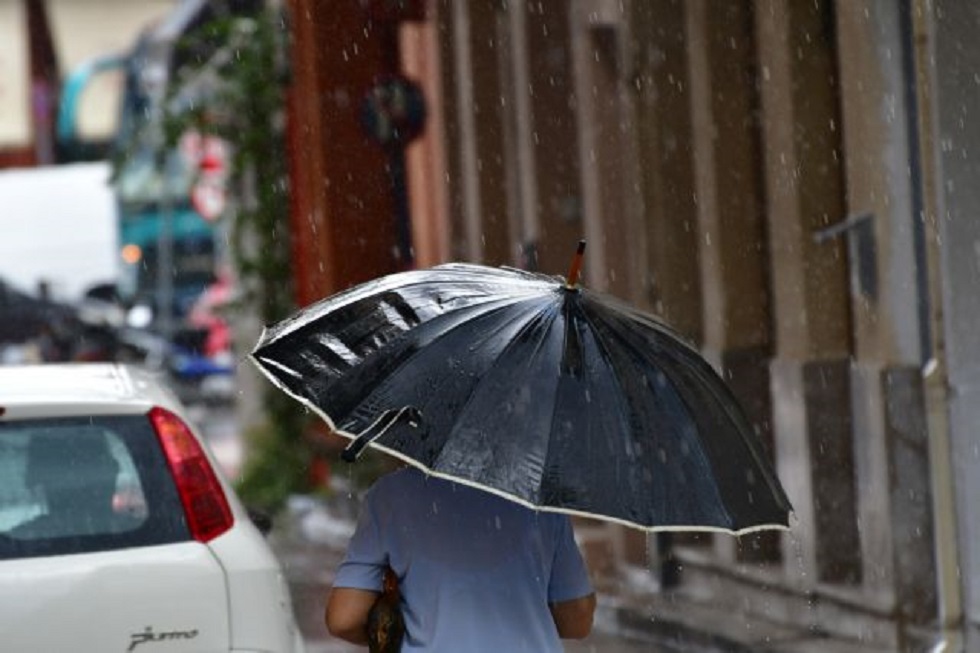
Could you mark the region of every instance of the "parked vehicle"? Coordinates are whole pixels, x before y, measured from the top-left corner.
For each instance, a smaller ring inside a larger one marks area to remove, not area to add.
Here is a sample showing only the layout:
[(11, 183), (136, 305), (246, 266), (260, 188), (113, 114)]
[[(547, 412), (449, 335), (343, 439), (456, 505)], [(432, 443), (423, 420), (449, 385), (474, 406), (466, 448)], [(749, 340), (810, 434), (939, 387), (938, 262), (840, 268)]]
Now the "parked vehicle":
[(87, 287), (116, 279), (120, 272), (120, 253), (116, 228), (117, 215), (113, 190), (109, 183), (110, 165), (104, 161), (0, 170), (0, 228), (4, 236), (0, 240), (0, 277), (13, 286), (32, 293), (42, 287), (46, 288), (51, 300), (62, 302), (75, 302)]
[(303, 647), (279, 564), (259, 529), (218, 468), (204, 441), (183, 415), (183, 407), (159, 379), (141, 368), (112, 364), (53, 364), (0, 367), (0, 638), (4, 651), (165, 651), (178, 650), (299, 652)]

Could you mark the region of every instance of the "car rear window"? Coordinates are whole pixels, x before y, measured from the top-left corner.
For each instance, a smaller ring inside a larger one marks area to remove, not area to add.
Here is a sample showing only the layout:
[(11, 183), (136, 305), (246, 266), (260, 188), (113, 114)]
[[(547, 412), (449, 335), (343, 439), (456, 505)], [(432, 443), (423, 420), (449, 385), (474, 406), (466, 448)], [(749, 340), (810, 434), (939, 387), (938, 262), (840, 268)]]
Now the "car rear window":
[(9, 421), (0, 424), (0, 559), (83, 553), (171, 543), (191, 539), (181, 504), (154, 430), (145, 416), (107, 416)]

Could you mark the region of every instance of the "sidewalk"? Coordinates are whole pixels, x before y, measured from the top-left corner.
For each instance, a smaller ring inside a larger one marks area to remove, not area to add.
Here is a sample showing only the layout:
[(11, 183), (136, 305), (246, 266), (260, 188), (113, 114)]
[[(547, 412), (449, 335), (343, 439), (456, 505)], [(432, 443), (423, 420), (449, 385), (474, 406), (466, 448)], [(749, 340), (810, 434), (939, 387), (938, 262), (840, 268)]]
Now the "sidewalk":
[(755, 617), (748, 620), (741, 614), (723, 606), (696, 600), (677, 592), (647, 596), (642, 599), (603, 595), (603, 603), (623, 632), (632, 633), (656, 642), (667, 642), (681, 651), (716, 651), (728, 653), (891, 653), (890, 650), (845, 640), (831, 638), (820, 632), (805, 628), (795, 628), (763, 621)]
[[(613, 591), (602, 591), (600, 600), (621, 632), (632, 633), (656, 642), (667, 642), (683, 651), (721, 651), (733, 653), (894, 653), (894, 649), (849, 639), (833, 637), (815, 626), (791, 625), (768, 620), (761, 615), (747, 612), (743, 602), (745, 598), (730, 591), (723, 596), (691, 579), (683, 580), (676, 590), (661, 591), (647, 572), (636, 570), (646, 578), (646, 583), (619, 581)], [(771, 591), (772, 603), (781, 601), (779, 592)]]

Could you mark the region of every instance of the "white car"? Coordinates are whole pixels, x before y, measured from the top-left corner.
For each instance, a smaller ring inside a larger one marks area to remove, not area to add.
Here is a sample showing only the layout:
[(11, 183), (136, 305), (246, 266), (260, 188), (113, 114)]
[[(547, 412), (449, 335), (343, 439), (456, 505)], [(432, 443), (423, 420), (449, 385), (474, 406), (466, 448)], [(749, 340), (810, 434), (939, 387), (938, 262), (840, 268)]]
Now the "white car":
[(297, 652), (303, 649), (288, 589), (276, 557), (217, 467), (206, 446), (182, 414), (181, 404), (155, 377), (136, 368), (107, 364), (0, 366), (0, 649), (6, 652), (42, 653), (58, 651), (164, 653), (171, 651)]

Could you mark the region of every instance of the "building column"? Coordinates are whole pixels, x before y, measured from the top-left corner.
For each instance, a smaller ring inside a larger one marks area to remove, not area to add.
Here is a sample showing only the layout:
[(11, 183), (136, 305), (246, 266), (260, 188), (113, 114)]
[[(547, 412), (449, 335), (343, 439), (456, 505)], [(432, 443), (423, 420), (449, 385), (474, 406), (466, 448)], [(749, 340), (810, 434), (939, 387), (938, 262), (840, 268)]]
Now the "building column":
[(506, 9), (496, 0), (442, 0), (438, 3), (443, 62), (444, 114), (448, 189), (453, 258), (491, 265), (520, 265), (518, 251), (525, 225), (523, 217), (527, 210), (522, 201), (526, 185), (533, 183), (533, 175), (525, 173), (532, 167), (522, 158), (521, 131), (515, 127), (530, 122), (526, 84), (519, 83), (523, 66), (523, 26), (515, 24), (514, 15), (524, 11), (520, 3), (511, 3)]
[(294, 35), (293, 58), (296, 75), (288, 120), (292, 123), (288, 148), (291, 170), (300, 171), (299, 184), (294, 186), (293, 239), (305, 244), (303, 265), (298, 270), (299, 303), (322, 297), (368, 279), (397, 270), (394, 193), (385, 149), (369, 137), (360, 123), (360, 103), (384, 67), (385, 55), (379, 30), (360, 3), (353, 0), (325, 4), (304, 0), (290, 0), (291, 15), (304, 17)]
[(401, 61), (406, 75), (421, 85), (426, 103), (426, 123), (422, 134), (405, 149), (410, 205), (409, 214), (416, 217), (411, 224), (415, 266), (425, 268), (447, 261), (450, 257), (448, 184), (444, 173), (447, 169), (445, 152), (447, 140), (444, 128), (445, 122), (442, 66), (443, 62), (440, 57), (438, 4), (432, 3), (428, 20), (403, 24), (400, 29)]
[[(573, 73), (571, 3), (515, 2), (513, 10), (521, 11), (525, 29), (527, 62), (535, 62), (525, 69), (530, 120), (525, 144), (531, 148), (533, 169), (528, 182), (535, 184), (533, 217), (527, 217), (526, 246), (534, 251), (538, 270), (550, 274), (563, 274), (567, 272), (578, 241), (583, 235), (583, 215), (578, 125), (576, 115), (580, 99), (576, 95)], [(589, 282), (595, 273), (587, 257), (583, 270), (583, 277)]]
[(766, 201), (773, 302), (775, 350), (771, 368), (776, 452), (780, 474), (794, 508), (796, 520), (784, 540), (786, 573), (796, 575), (801, 567), (808, 582), (859, 582), (861, 573), (856, 514), (849, 367), (850, 313), (845, 252), (839, 240), (819, 238), (821, 231), (842, 220), (844, 191), (840, 157), (840, 120), (835, 89), (836, 57), (830, 0), (803, 4), (785, 0), (767, 0), (757, 5), (756, 18), (766, 180)]
[(643, 235), (646, 264), (642, 276), (644, 303), (693, 343), (701, 343), (703, 310), (699, 280), (699, 239), (694, 174), (689, 66), (686, 44), (684, 3), (680, 0), (650, 0), (632, 2), (632, 34), (634, 41), (633, 85), (636, 95), (637, 156), (644, 214)]
[[(752, 2), (741, 0), (685, 2), (693, 146), (694, 180), (702, 305), (702, 347), (746, 409), (749, 418), (768, 446), (770, 439), (770, 418), (768, 361), (771, 347), (770, 298), (764, 225), (755, 58), (755, 46)], [(724, 560), (734, 561), (764, 540), (766, 534), (748, 536), (739, 544), (732, 538), (715, 538), (716, 553)]]
[(866, 568), (862, 584), (866, 592), (883, 600), (883, 608), (898, 616), (899, 637), (908, 642), (917, 637), (916, 628), (935, 624), (938, 616), (930, 460), (922, 371), (929, 347), (928, 289), (923, 282), (925, 264), (922, 239), (921, 162), (917, 147), (917, 122), (911, 22), (908, 3), (872, 3), (861, 6), (838, 1), (836, 19), (847, 200), (846, 209), (851, 281), (854, 361), (852, 380), (856, 422), (854, 439), (858, 489), (858, 520), (861, 525), (861, 549)]
[(613, 294), (633, 303), (645, 302), (643, 283), (645, 259), (643, 241), (634, 237), (643, 230), (642, 196), (639, 190), (634, 99), (629, 82), (634, 66), (630, 43), (629, 4), (602, 0), (575, 0), (573, 4), (571, 42), (573, 65), (582, 195), (582, 233), (589, 243), (590, 287)]
[(947, 558), (946, 568), (957, 573), (959, 593), (945, 587), (944, 622), (954, 624), (962, 617), (965, 640), (962, 650), (980, 650), (980, 509), (976, 506), (980, 491), (980, 448), (977, 427), (980, 422), (980, 304), (977, 290), (980, 286), (976, 243), (980, 242), (980, 184), (980, 135), (972, 118), (980, 109), (980, 90), (975, 77), (980, 67), (980, 48), (975, 44), (980, 21), (974, 4), (938, 0), (932, 4), (928, 57), (934, 121), (930, 126), (936, 154), (935, 162), (942, 175), (935, 185), (938, 223), (934, 228), (940, 291), (932, 299), (939, 304), (942, 320), (939, 338), (946, 348), (935, 373), (946, 392), (948, 433), (932, 433), (933, 439), (942, 439), (943, 461), (948, 457), (952, 461), (953, 509), (942, 509), (936, 517), (943, 531), (956, 536), (956, 547), (942, 544), (945, 553), (959, 553)]

